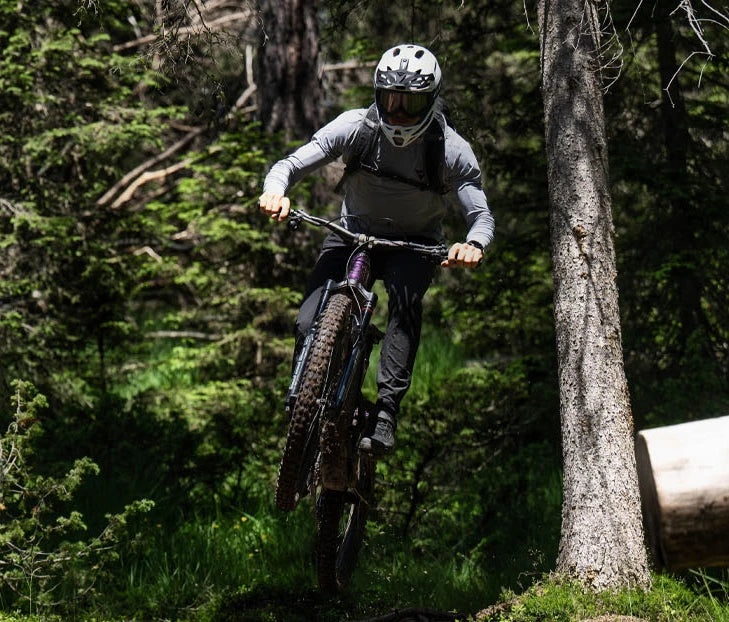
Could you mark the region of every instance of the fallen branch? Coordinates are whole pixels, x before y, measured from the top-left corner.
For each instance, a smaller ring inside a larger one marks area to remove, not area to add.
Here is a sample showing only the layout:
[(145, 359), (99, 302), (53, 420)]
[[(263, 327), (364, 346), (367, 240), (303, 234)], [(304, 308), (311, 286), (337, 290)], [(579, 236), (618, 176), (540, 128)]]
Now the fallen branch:
[[(164, 177), (185, 167), (192, 161), (188, 158), (184, 161), (161, 170), (149, 172), (148, 169), (165, 160), (179, 151), (205, 130), (201, 126), (192, 129), (181, 139), (160, 154), (144, 162), (128, 173), (103, 195), (97, 202), (98, 206), (106, 205), (121, 188), (130, 184), (119, 196), (111, 206), (115, 210), (130, 200), (139, 187), (150, 181)], [(243, 106), (253, 95), (257, 89), (253, 72), (253, 47), (247, 44), (245, 53), (246, 57), (246, 77), (248, 84), (226, 115), (226, 120), (230, 120), (237, 111), (251, 112), (257, 109), (256, 104), (243, 108)], [(136, 176), (136, 180), (130, 183)]]
[(143, 254), (147, 254), (158, 262), (162, 262), (163, 260), (161, 256), (149, 246), (145, 246), (141, 248), (134, 251), (133, 253), (136, 257)]
[(150, 202), (165, 194), (170, 190), (166, 187), (162, 186), (140, 196), (132, 203), (128, 205), (126, 209), (132, 212), (141, 210)]
[(322, 65), (319, 71), (319, 78), (321, 78), (324, 73), (335, 71), (344, 71), (360, 69), (371, 69), (377, 66), (377, 61), (370, 61), (350, 60), (336, 63), (327, 63)]
[(351, 60), (335, 63), (324, 63), (321, 68), (321, 73), (332, 71), (350, 70), (357, 69), (369, 69), (373, 68), (377, 65), (377, 61), (370, 61)]

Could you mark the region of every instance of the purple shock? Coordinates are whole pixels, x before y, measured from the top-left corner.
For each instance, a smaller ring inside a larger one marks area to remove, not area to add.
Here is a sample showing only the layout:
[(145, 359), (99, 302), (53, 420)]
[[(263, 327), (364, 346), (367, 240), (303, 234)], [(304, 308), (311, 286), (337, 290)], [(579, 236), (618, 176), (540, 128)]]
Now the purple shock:
[(371, 273), (369, 255), (365, 252), (360, 252), (355, 255), (351, 261), (348, 276), (348, 280), (353, 280), (363, 284), (366, 288), (370, 286), (370, 277)]

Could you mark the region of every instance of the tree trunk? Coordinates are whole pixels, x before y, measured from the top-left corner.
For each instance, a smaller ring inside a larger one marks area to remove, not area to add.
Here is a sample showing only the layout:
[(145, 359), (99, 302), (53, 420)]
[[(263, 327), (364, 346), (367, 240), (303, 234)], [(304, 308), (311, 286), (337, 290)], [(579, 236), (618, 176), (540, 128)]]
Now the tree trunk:
[(308, 138), (320, 124), (321, 101), (318, 68), (320, 46), (317, 19), (318, 2), (314, 0), (262, 0), (260, 15), (264, 40), (258, 55), (257, 91), (259, 114), (265, 130), (271, 132), (283, 130), (287, 140)]
[(557, 565), (558, 572), (574, 576), (596, 589), (650, 584), (643, 534), (633, 442), (633, 423), (623, 361), (616, 278), (611, 200), (608, 187), (607, 152), (599, 62), (599, 22), (594, 4), (578, 0), (540, 0), (539, 11), (549, 189), (554, 280), (554, 296), (564, 468), (564, 492), (561, 539)]

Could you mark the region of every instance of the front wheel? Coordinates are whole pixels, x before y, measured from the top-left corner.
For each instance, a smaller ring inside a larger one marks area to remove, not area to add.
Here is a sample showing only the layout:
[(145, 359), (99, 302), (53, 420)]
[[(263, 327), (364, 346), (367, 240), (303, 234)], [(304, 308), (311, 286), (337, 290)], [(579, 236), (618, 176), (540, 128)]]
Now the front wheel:
[(303, 373), (299, 394), (293, 409), (285, 446), (280, 465), (275, 496), (276, 505), (281, 509), (289, 511), (294, 509), (312, 482), (311, 473), (314, 468), (318, 451), (320, 415), (332, 392), (336, 389), (341, 373), (343, 358), (346, 354), (350, 319), (351, 301), (346, 295), (338, 294), (331, 297), (319, 318), (312, 345)]
[(364, 537), (367, 518), (373, 498), (374, 479), (376, 465), (375, 461), (369, 454), (359, 454), (357, 462), (356, 488), (343, 491), (323, 489), (317, 502), (317, 569), (319, 589), (327, 593), (335, 593), (345, 588), (352, 576)]

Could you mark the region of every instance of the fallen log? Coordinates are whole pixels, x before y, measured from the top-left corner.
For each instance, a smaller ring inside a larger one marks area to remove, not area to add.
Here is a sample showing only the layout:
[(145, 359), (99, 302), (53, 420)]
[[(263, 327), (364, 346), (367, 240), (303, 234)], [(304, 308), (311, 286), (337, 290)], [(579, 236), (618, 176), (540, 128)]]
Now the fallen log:
[(729, 565), (729, 416), (639, 431), (636, 440), (636, 457), (646, 539), (658, 570), (676, 571), (691, 568)]

